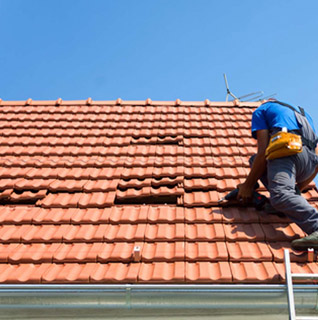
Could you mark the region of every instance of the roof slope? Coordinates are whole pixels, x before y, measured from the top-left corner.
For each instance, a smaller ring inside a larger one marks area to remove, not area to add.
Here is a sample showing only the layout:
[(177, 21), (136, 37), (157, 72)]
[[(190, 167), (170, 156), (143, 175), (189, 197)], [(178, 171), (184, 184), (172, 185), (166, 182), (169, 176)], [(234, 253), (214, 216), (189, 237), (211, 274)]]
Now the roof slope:
[[(255, 151), (255, 143), (250, 136), (250, 117), (257, 103), (246, 103), (242, 106), (233, 103), (215, 102), (153, 102), (149, 99), (145, 101), (61, 101), (29, 101), (24, 102), (16, 101), (1, 101), (0, 108), (0, 277), (0, 283), (268, 283), (278, 283), (284, 280), (283, 248), (288, 248), (291, 240), (303, 235), (302, 231), (287, 219), (267, 215), (252, 208), (223, 208), (218, 206), (218, 200), (228, 191), (234, 188), (248, 174), (248, 159)], [(307, 254), (292, 253), (292, 272), (318, 272), (317, 263), (308, 260)], [(318, 198), (318, 194), (313, 183), (304, 195), (313, 204)]]

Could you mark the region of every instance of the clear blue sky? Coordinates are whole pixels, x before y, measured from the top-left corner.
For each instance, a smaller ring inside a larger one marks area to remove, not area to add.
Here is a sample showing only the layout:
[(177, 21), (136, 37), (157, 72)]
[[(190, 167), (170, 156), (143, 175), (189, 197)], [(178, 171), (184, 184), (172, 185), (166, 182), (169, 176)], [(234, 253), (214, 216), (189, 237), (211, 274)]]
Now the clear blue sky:
[(318, 37), (317, 0), (171, 0), (28, 0), (0, 0), (0, 37), (1, 41), (0, 54), (1, 73), (0, 82), (0, 97), (5, 100), (46, 99), (85, 99), (90, 96), (95, 100), (111, 100), (120, 97), (125, 100), (142, 100), (148, 98), (155, 100), (202, 100), (207, 99), (221, 101), (225, 99), (223, 72), (227, 73), (231, 89), (237, 96), (262, 89), (266, 95), (277, 93), (279, 99), (304, 106), (316, 119), (318, 60)]

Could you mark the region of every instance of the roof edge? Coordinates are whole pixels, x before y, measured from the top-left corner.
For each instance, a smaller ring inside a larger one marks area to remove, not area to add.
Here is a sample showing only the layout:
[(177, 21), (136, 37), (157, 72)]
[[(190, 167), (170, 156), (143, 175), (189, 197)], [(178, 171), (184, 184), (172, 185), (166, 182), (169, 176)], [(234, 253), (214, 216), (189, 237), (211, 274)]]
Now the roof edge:
[(32, 99), (13, 101), (0, 99), (0, 106), (53, 106), (84, 105), (124, 105), (122, 106), (131, 105), (136, 105), (141, 106), (152, 105), (169, 106), (173, 105), (178, 106), (186, 106), (201, 107), (205, 106), (218, 107), (231, 107), (235, 106), (240, 107), (249, 107), (254, 108), (259, 106), (263, 102), (243, 102), (236, 100), (228, 102), (220, 101), (211, 101), (207, 99), (203, 101), (182, 101), (178, 99), (174, 101), (153, 101), (149, 98), (145, 100), (124, 100), (120, 99), (114, 100), (99, 100), (95, 101), (90, 98), (83, 100), (62, 100), (60, 97), (56, 100), (32, 100)]

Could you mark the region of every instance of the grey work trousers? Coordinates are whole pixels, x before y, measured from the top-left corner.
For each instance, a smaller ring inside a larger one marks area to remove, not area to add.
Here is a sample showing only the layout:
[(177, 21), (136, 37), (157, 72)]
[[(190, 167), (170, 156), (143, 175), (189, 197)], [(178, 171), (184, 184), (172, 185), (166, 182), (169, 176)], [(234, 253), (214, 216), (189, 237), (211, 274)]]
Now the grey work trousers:
[[(270, 193), (270, 201), (272, 206), (277, 210), (284, 213), (293, 221), (305, 232), (308, 234), (318, 230), (318, 211), (308, 203), (306, 199), (297, 193), (295, 189), (296, 183), (301, 183), (310, 177), (314, 172), (318, 163), (318, 157), (306, 147), (304, 147), (302, 152), (292, 156), (275, 159), (267, 161), (267, 169), (263, 176), (260, 179)], [(253, 155), (250, 160), (250, 164), (252, 165), (256, 155)]]

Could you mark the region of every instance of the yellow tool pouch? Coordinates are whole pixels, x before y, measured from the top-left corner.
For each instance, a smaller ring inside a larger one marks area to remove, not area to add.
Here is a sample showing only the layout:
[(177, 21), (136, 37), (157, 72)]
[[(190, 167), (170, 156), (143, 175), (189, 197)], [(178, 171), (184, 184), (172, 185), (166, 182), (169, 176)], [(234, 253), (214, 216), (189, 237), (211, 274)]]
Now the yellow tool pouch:
[(265, 153), (266, 159), (269, 160), (290, 156), (302, 152), (302, 141), (301, 136), (291, 133), (287, 132), (286, 128), (281, 129), (283, 130), (270, 137), (270, 141)]

